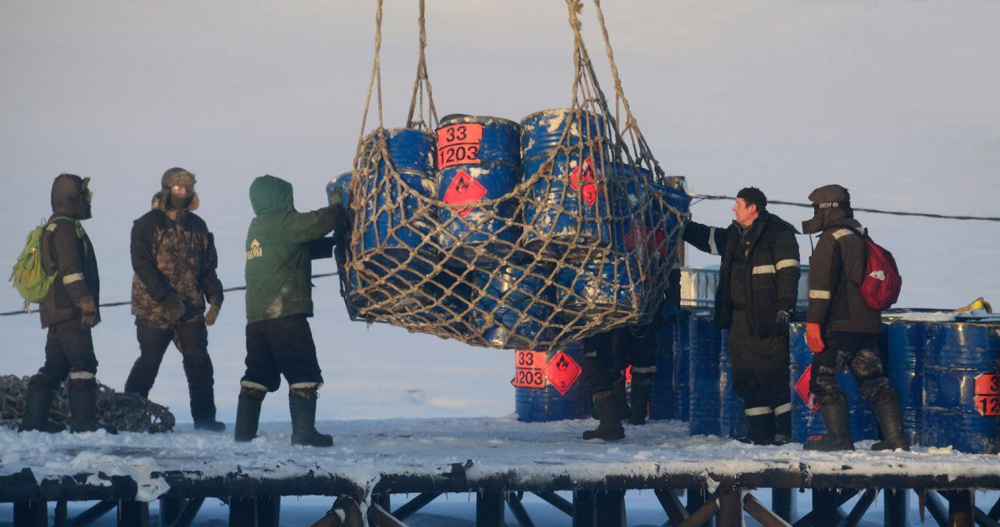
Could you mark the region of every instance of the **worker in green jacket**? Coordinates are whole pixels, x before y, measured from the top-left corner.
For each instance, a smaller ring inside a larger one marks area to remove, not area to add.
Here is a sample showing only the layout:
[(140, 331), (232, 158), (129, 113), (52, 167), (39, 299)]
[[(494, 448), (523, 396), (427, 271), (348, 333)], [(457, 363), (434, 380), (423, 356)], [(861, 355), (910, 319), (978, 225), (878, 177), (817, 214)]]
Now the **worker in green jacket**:
[(246, 370), (241, 382), (235, 429), (235, 441), (248, 442), (256, 436), (262, 402), (266, 394), (278, 390), (282, 374), (289, 385), (289, 405), (293, 430), (291, 444), (324, 447), (333, 446), (332, 436), (317, 432), (315, 426), (316, 400), (323, 381), (308, 320), (313, 315), (311, 264), (312, 259), (332, 257), (334, 239), (326, 237), (345, 217), (342, 201), (333, 199), (329, 207), (303, 213), (294, 210), (292, 184), (276, 177), (266, 175), (258, 178), (251, 184), (249, 194), (255, 217), (250, 224), (246, 241)]

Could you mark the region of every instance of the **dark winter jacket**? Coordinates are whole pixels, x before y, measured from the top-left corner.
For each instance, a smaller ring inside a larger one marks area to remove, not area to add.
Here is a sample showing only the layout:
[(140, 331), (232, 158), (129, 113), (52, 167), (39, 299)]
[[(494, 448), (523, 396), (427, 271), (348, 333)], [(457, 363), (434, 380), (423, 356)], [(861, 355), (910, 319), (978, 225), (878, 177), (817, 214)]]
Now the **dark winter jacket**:
[(87, 182), (76, 175), (64, 174), (56, 178), (51, 191), (52, 217), (42, 236), (42, 261), (48, 272), (59, 272), (44, 300), (40, 304), (40, 319), (43, 328), (68, 320), (78, 319), (82, 316), (77, 304), (88, 295), (93, 298), (95, 305), (99, 305), (99, 292), (100, 288), (97, 261), (93, 246), (82, 226), (78, 222), (57, 217), (85, 220), (91, 217)]
[(821, 324), (825, 334), (831, 331), (876, 334), (881, 332), (881, 313), (869, 308), (861, 296), (858, 287), (865, 277), (867, 259), (865, 242), (857, 233), (863, 228), (857, 221), (846, 216), (844, 209), (826, 209), (816, 215), (820, 220), (818, 226), (821, 231), (815, 250), (810, 258), (808, 322)]
[(152, 209), (134, 222), (131, 234), (131, 259), (134, 272), (132, 291), (132, 314), (157, 327), (166, 328), (172, 325), (162, 304), (169, 295), (178, 295), (188, 308), (180, 323), (204, 321), (206, 302), (221, 307), (224, 298), (223, 287), (216, 273), (218, 261), (214, 240), (204, 221), (191, 211), (197, 202), (193, 200), (187, 209), (178, 210), (171, 207), (167, 198), (161, 193), (154, 197)]
[(250, 188), (250, 200), (256, 216), (250, 224), (246, 240), (246, 308), (248, 323), (294, 315), (313, 316), (313, 303), (311, 297), (311, 259), (332, 257), (333, 239), (323, 237), (332, 231), (338, 220), (336, 209), (326, 207), (302, 214), (294, 209), (292, 185), (282, 179), (267, 175), (255, 179)]
[(796, 229), (780, 218), (765, 211), (758, 216), (745, 235), (736, 221), (726, 229), (710, 227), (691, 221), (684, 231), (683, 239), (700, 250), (722, 256), (718, 287), (715, 300), (715, 321), (718, 328), (727, 330), (732, 323), (734, 306), (733, 275), (734, 265), (743, 267), (741, 284), (743, 288), (735, 292), (737, 297), (743, 299), (750, 334), (762, 337), (779, 334), (775, 330), (776, 315), (779, 310), (794, 312), (797, 296), (800, 273), (799, 250), (795, 237)]

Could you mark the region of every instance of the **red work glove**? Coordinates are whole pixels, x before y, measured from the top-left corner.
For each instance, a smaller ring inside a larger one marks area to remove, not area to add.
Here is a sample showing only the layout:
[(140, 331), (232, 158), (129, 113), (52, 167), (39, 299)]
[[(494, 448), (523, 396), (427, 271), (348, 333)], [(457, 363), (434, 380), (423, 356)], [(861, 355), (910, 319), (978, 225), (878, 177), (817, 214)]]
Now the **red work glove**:
[(820, 353), (826, 348), (822, 338), (820, 325), (817, 323), (806, 323), (806, 338), (808, 347), (815, 353)]

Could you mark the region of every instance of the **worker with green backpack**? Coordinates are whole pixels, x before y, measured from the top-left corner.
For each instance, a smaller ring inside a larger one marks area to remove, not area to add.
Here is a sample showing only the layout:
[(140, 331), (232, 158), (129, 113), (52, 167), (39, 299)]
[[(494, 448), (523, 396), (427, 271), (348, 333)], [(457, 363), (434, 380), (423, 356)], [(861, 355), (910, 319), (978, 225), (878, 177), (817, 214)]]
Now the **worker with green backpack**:
[[(54, 180), (51, 192), (52, 215), (39, 234), (37, 255), (50, 285), (37, 286), (35, 290), (45, 290), (40, 302), (41, 327), (48, 329), (45, 351), (45, 363), (29, 381), (20, 431), (60, 432), (64, 427), (48, 420), (55, 392), (63, 381), (67, 382), (70, 416), (69, 421), (71, 432), (93, 431), (98, 428), (96, 414), (97, 383), (96, 374), (98, 363), (94, 350), (91, 329), (100, 322), (98, 266), (93, 246), (80, 221), (91, 218), (91, 193), (89, 189), (89, 179), (70, 174), (62, 174)], [(16, 283), (27, 281), (15, 276)]]

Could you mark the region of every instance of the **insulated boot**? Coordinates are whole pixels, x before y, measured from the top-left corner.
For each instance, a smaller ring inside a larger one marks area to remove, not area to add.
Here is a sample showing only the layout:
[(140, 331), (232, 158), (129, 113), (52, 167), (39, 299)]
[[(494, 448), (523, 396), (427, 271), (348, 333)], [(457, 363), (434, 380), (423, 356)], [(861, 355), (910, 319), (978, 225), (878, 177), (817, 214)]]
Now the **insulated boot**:
[(75, 433), (96, 431), (99, 427), (97, 421), (97, 384), (95, 378), (72, 378), (67, 381), (67, 391), (70, 416), (69, 420), (71, 432)]
[(605, 391), (593, 395), (593, 403), (598, 413), (600, 422), (597, 429), (585, 431), (582, 436), (584, 440), (597, 439), (602, 439), (606, 441), (613, 441), (625, 438), (624, 429), (621, 423), (623, 415), (620, 403), (617, 398), (615, 393), (610, 391)]
[(774, 439), (774, 445), (783, 445), (789, 443), (792, 436), (791, 411), (783, 411), (785, 412), (775, 414), (775, 423), (776, 427)]
[(226, 428), (225, 424), (214, 419), (207, 420), (200, 420), (194, 422), (194, 429), (199, 430), (205, 430), (213, 432), (224, 432)]
[(631, 386), (631, 405), (628, 422), (633, 425), (645, 425), (649, 408), (653, 379), (648, 377), (643, 376), (633, 375)]
[(315, 427), (316, 401), (318, 397), (318, 390), (315, 386), (308, 388), (293, 388), (289, 390), (289, 404), (293, 430), (291, 441), (292, 445), (301, 445), (321, 447), (329, 447), (333, 445), (332, 436), (319, 433)]
[(18, 431), (40, 431), (50, 433), (58, 433), (65, 430), (65, 426), (48, 420), (55, 393), (51, 388), (51, 378), (43, 374), (36, 374), (29, 381), (25, 398), (24, 412)]
[(206, 382), (196, 383), (189, 381), (189, 391), (191, 412), (194, 424), (194, 429), (215, 432), (224, 432), (226, 428), (225, 424), (216, 420), (216, 407), (214, 401), (214, 388)]
[(884, 439), (872, 445), (872, 450), (875, 451), (901, 449), (905, 451), (909, 451), (910, 447), (909, 443), (904, 434), (902, 428), (902, 407), (897, 395), (884, 402), (877, 404), (873, 404), (873, 409)]
[[(613, 391), (616, 400), (620, 408), (622, 419), (626, 419), (631, 415), (631, 411), (627, 397), (627, 390), (625, 378), (622, 376), (613, 384)], [(596, 406), (592, 404), (591, 413), (591, 417), (595, 419), (600, 419)]]
[(768, 412), (763, 414), (751, 415), (746, 415), (747, 429), (747, 437), (742, 442), (758, 445), (773, 445), (775, 439), (776, 421), (773, 413), (767, 408)]
[(235, 427), (235, 442), (248, 442), (254, 439), (257, 433), (262, 402), (266, 394), (266, 390), (259, 389), (243, 386), (239, 395)]
[(850, 436), (849, 421), (849, 410), (846, 402), (821, 405), (820, 410), (827, 432), (823, 437), (816, 439), (808, 438), (804, 444), (804, 450), (831, 451), (854, 450), (854, 446)]

